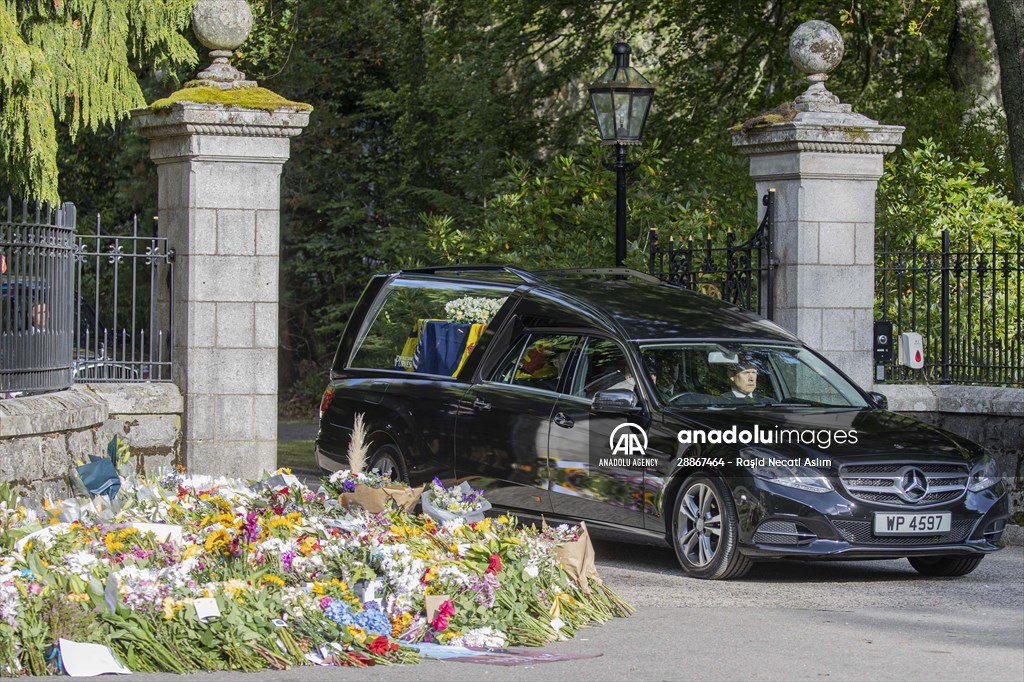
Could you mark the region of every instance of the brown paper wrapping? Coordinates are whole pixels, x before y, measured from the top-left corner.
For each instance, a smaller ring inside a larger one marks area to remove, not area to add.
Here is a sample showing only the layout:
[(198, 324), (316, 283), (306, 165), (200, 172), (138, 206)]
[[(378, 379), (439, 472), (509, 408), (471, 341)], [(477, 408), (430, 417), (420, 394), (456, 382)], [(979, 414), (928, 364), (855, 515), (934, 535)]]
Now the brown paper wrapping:
[(595, 552), (585, 524), (580, 522), (580, 537), (576, 541), (559, 545), (554, 548), (554, 552), (559, 559), (563, 569), (573, 582), (581, 588), (588, 595), (591, 591), (588, 581), (592, 580), (599, 584), (604, 584), (598, 574), (595, 563)]
[(379, 513), (386, 510), (390, 500), (399, 510), (410, 513), (419, 500), (424, 488), (422, 485), (415, 488), (405, 486), (393, 485), (378, 489), (361, 484), (357, 484), (354, 492), (339, 494), (338, 504), (347, 509), (361, 507), (370, 513)]

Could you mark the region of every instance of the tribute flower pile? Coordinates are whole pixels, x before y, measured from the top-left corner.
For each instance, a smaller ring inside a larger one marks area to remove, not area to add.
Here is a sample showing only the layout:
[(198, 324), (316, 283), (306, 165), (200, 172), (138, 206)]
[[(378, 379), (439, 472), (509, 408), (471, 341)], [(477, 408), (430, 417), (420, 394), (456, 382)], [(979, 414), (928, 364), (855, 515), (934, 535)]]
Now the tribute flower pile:
[[(632, 609), (602, 584), (577, 584), (568, 577), (556, 553), (557, 544), (534, 529), (519, 529), (509, 516), (466, 524), (458, 519), (442, 523), (394, 509), (375, 514), (339, 506), (333, 489), (310, 490), (285, 472), (256, 483), (172, 474), (155, 480), (125, 484), (112, 505), (79, 498), (32, 511), (19, 505), (10, 492), (0, 489), (0, 675), (61, 673), (58, 640), (104, 644), (131, 671), (257, 670), (313, 663), (362, 666), (417, 661), (419, 654), (406, 643), (427, 642), (473, 646), (535, 645), (572, 636), (583, 624), (629, 614)], [(350, 476), (340, 476), (330, 485), (344, 488)]]

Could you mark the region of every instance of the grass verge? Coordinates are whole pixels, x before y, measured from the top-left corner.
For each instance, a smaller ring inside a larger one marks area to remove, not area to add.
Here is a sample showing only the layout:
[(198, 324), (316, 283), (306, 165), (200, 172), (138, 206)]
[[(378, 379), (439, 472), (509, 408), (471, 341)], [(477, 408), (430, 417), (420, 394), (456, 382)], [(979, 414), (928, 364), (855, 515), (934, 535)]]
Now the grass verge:
[(278, 441), (277, 462), (279, 467), (313, 470), (317, 469), (314, 441), (310, 440), (302, 440), (298, 441)]

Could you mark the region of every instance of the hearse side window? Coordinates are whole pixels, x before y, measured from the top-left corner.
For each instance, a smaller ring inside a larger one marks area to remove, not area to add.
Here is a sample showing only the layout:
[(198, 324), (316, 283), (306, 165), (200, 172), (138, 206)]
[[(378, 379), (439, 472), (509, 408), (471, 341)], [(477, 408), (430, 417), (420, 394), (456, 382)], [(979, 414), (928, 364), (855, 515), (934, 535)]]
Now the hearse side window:
[(489, 321), (505, 301), (506, 291), (460, 283), (400, 281), (382, 291), (383, 302), (379, 304), (373, 319), (357, 341), (350, 364), (353, 368), (399, 370), (423, 374), (455, 376), (471, 353)]
[(612, 340), (590, 337), (586, 341), (579, 367), (574, 377), (570, 393), (575, 396), (592, 399), (597, 392), (612, 389), (635, 389), (636, 383), (622, 349)]
[(569, 335), (535, 333), (524, 336), (513, 345), (499, 364), (492, 377), (492, 381), (553, 391), (557, 390), (561, 375), (565, 370), (577, 337)]

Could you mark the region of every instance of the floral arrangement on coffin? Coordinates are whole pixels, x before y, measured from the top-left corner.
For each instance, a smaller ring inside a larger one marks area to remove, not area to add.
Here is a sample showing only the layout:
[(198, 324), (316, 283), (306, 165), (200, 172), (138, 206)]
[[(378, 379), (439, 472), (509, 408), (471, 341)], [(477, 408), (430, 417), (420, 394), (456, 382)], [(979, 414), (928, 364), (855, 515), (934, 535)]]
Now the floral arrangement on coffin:
[(190, 673), (202, 670), (254, 670), (312, 663), (358, 666), (416, 661), (418, 654), (405, 644), (425, 641), (471, 645), (534, 645), (571, 636), (586, 623), (630, 614), (631, 609), (603, 584), (579, 584), (566, 573), (555, 550), (570, 534), (517, 528), (514, 518), (501, 517), (468, 524), (455, 521), (440, 524), (424, 515), (414, 517), (395, 509), (376, 514), (341, 509), (325, 492), (314, 492), (289, 475), (278, 475), (257, 483), (173, 474), (154, 480), (125, 483), (118, 496), (120, 511), (103, 522), (84, 504), (56, 503), (41, 509), (26, 509), (7, 491), (0, 508), (0, 675), (60, 673), (54, 648), (60, 639), (106, 645), (129, 670)]
[(507, 298), (494, 298), (466, 296), (445, 303), (445, 313), (449, 322), (477, 324), (487, 324), (500, 307), (504, 304)]
[(337, 496), (338, 503), (347, 510), (356, 507), (362, 508), (371, 513), (381, 513), (391, 504), (404, 511), (411, 511), (419, 500), (424, 487), (411, 488), (404, 484), (392, 481), (389, 474), (382, 474), (375, 470), (368, 472), (363, 471), (368, 450), (365, 422), (362, 414), (355, 414), (353, 431), (348, 450), (349, 469), (340, 470), (323, 480), (323, 488), (332, 495)]
[(485, 512), (491, 508), (491, 504), (484, 498), (482, 490), (475, 490), (465, 481), (454, 487), (446, 488), (441, 480), (436, 476), (424, 491), (421, 500), (423, 511), (435, 520), (443, 523), (461, 518), (465, 522), (483, 521)]

